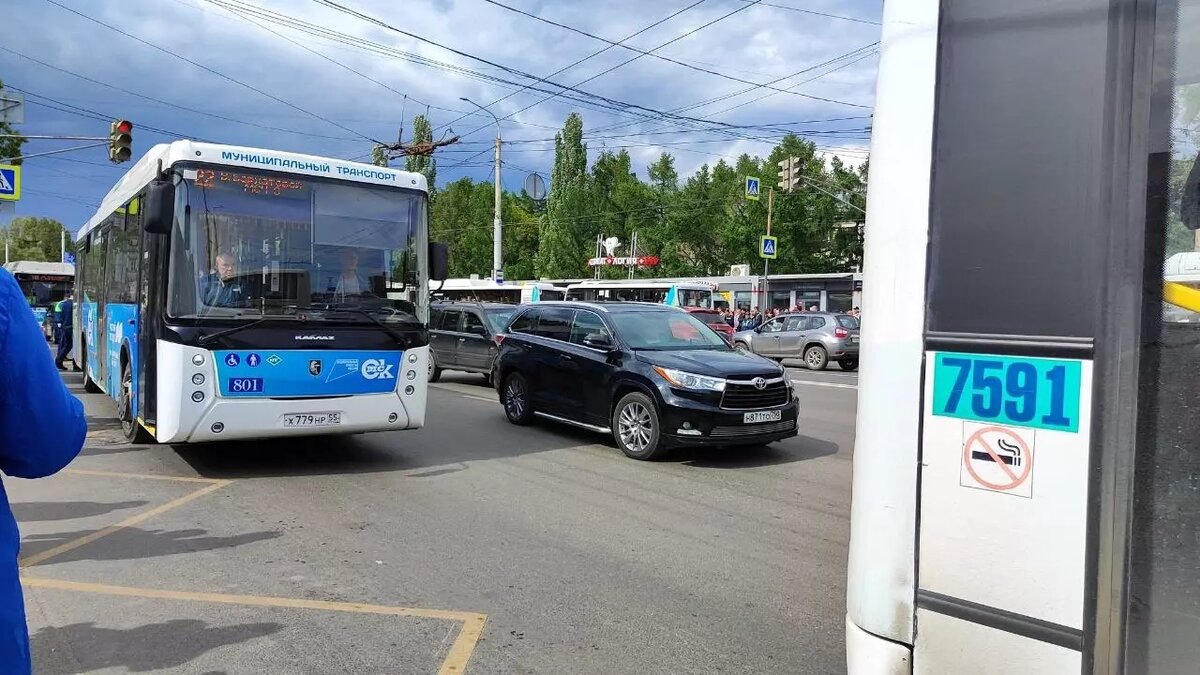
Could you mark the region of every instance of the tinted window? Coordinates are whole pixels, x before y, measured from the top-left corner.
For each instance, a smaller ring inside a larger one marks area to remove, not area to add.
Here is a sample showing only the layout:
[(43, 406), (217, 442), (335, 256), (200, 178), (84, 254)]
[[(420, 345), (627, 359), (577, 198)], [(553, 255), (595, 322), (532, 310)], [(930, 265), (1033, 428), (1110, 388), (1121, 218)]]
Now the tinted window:
[(543, 337), (565, 341), (569, 340), (571, 323), (573, 316), (573, 310), (562, 308), (543, 308), (540, 313), (535, 334)]
[(844, 328), (851, 329), (859, 329), (859, 324), (858, 319), (852, 316), (846, 315), (840, 315), (836, 317), (839, 325)]
[(726, 341), (705, 324), (686, 313), (675, 311), (638, 311), (614, 313), (611, 318), (621, 339), (634, 349), (728, 348)]
[(587, 335), (596, 334), (601, 334), (608, 335), (609, 333), (603, 322), (599, 316), (592, 312), (586, 311), (578, 311), (575, 316), (570, 335), (570, 342), (577, 344), (583, 344), (583, 340)]
[(691, 314), (698, 319), (707, 323), (719, 323), (724, 320), (718, 312), (694, 312)]
[(485, 328), (481, 318), (476, 312), (467, 311), (463, 313), (463, 327), (461, 331), (471, 333), (478, 334), (482, 331), (478, 329)]
[(446, 310), (439, 325), (440, 330), (453, 331), (458, 331), (461, 313), (459, 310)]
[(440, 320), (442, 316), (442, 310), (436, 308), (430, 310), (430, 318), (428, 324), (429, 328), (437, 328), (440, 324)]
[(515, 306), (514, 308), (492, 309), (485, 310), (485, 316), (492, 329), (493, 332), (500, 332), (504, 330), (509, 321), (516, 311)]
[(535, 308), (534, 310), (527, 310), (515, 319), (508, 328), (508, 332), (518, 332), (531, 333), (533, 328), (536, 324), (538, 312)]
[(827, 322), (825, 317), (818, 317), (810, 317), (807, 329), (812, 330), (820, 329), (826, 326)]

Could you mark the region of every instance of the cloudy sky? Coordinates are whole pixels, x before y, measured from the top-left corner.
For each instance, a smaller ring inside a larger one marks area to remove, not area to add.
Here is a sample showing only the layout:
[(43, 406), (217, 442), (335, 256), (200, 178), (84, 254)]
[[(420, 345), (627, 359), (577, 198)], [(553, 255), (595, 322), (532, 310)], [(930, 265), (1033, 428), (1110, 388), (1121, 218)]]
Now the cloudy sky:
[[(463, 141), (439, 153), (439, 184), (465, 176), (489, 178), (494, 122), (459, 98), (468, 97), (503, 118), (505, 188), (518, 191), (529, 171), (550, 175), (554, 134), (570, 111), (582, 113), (591, 157), (605, 147), (629, 149), (639, 173), (664, 150), (674, 155), (681, 173), (745, 152), (764, 154), (785, 131), (803, 133), (828, 152), (855, 163), (865, 155), (873, 96), (880, 0), (151, 0), (6, 0), (0, 28), (0, 80), (27, 95), (24, 134), (106, 136), (110, 119), (126, 118), (135, 122), (135, 158), (157, 143), (184, 137), (367, 161), (373, 140), (394, 141), (401, 124), (428, 110), (438, 137), (453, 132)], [(84, 223), (129, 164), (113, 167), (102, 147), (26, 161), (24, 193), (15, 214), (52, 216), (74, 229)], [(25, 145), (26, 154), (70, 146), (73, 142), (33, 140)], [(649, 55), (577, 33), (622, 43)]]

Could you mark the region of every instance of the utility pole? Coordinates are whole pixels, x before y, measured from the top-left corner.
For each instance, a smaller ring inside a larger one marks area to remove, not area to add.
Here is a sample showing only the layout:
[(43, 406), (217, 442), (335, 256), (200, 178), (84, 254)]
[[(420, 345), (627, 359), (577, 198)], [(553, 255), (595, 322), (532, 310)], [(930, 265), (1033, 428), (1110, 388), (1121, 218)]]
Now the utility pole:
[(503, 283), (502, 252), (502, 244), (503, 224), (502, 220), (501, 149), (502, 144), (500, 120), (492, 111), (466, 97), (460, 97), (460, 100), (475, 106), (492, 117), (496, 126), (495, 146), (494, 209), (493, 232), (493, 280)]

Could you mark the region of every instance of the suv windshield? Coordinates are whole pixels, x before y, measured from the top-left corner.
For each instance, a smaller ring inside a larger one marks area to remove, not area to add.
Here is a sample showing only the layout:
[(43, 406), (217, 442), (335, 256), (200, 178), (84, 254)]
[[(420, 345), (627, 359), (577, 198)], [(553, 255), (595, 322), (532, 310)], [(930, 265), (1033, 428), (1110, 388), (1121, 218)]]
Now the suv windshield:
[(507, 327), (508, 323), (512, 316), (516, 312), (517, 306), (510, 308), (489, 308), (485, 310), (485, 315), (489, 323), (493, 333), (498, 333), (503, 331)]
[(616, 312), (610, 315), (622, 340), (632, 349), (655, 350), (728, 348), (727, 342), (704, 323), (688, 313), (676, 310), (672, 311), (652, 311)]
[(297, 175), (218, 168), (184, 169), (171, 250), (168, 313), (177, 318), (219, 317), (223, 318), (302, 313), (318, 319), (332, 312), (338, 320), (398, 319), (411, 321), (417, 318), (417, 265), (424, 265), (424, 256), (413, 255), (425, 219), (426, 197), (421, 193), (359, 183), (322, 181)]

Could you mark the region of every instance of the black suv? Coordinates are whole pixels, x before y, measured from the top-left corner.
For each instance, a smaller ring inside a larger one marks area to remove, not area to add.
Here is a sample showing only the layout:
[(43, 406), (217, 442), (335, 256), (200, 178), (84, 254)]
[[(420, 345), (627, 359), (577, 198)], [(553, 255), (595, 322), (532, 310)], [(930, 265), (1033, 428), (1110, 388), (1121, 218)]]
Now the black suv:
[(508, 419), (514, 424), (528, 424), (537, 416), (612, 435), (623, 452), (634, 459), (654, 459), (671, 447), (695, 445), (760, 445), (797, 435), (798, 403), (782, 367), (766, 358), (730, 348), (722, 337), (684, 310), (659, 304), (621, 303), (543, 302), (521, 307), (501, 337), (494, 378)]
[(428, 382), (437, 382), (443, 369), (480, 373), (490, 380), (498, 344), (496, 335), (502, 331), (518, 308), (512, 304), (468, 302), (448, 302), (433, 305), (430, 314), (430, 355), (428, 369)]

